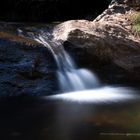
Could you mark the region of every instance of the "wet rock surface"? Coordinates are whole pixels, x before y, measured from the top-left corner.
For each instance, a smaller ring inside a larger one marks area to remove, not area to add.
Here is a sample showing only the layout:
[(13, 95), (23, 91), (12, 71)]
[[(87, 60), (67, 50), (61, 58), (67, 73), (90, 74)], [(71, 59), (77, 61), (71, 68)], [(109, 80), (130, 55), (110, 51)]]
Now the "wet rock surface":
[(56, 91), (55, 90), (57, 87), (55, 79), (56, 79), (54, 74), (55, 64), (53, 63), (53, 59), (51, 55), (45, 47), (41, 46), (30, 46), (17, 42), (11, 41), (4, 39), (0, 39), (0, 96), (4, 97), (8, 96), (27, 95), (32, 95), (36, 96), (41, 95), (47, 95), (52, 94)]

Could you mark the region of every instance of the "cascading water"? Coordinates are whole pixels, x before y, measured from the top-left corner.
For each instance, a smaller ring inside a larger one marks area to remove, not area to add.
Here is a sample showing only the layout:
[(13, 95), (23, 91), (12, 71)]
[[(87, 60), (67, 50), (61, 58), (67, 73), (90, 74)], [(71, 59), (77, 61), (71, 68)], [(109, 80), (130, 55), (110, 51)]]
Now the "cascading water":
[[(59, 42), (53, 39), (49, 33), (49, 32), (42, 31), (35, 35), (34, 33), (26, 35), (27, 36), (37, 41), (42, 44), (49, 49), (52, 53), (56, 62), (58, 68), (57, 73), (57, 74), (59, 85), (61, 92), (65, 92), (83, 90), (90, 89), (99, 86), (99, 82), (95, 75), (88, 70), (86, 69), (78, 69), (76, 66), (76, 65), (70, 56), (65, 50), (61, 42)], [(20, 33), (22, 32), (20, 29)]]

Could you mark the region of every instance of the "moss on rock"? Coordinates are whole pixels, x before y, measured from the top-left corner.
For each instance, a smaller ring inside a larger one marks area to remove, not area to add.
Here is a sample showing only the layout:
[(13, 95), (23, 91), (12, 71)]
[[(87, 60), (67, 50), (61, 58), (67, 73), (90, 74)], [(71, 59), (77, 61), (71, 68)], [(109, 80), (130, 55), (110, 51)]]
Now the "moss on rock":
[(140, 12), (136, 13), (136, 14), (132, 16), (132, 29), (134, 33), (136, 36), (140, 36)]

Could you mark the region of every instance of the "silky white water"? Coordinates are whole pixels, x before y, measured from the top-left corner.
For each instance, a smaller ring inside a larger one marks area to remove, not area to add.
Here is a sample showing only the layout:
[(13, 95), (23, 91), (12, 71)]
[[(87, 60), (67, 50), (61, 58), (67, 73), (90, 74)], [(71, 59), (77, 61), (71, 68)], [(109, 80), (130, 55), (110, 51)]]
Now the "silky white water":
[(47, 99), (58, 100), (62, 100), (71, 102), (86, 103), (108, 103), (115, 102), (115, 103), (119, 102), (119, 103), (121, 102), (135, 99), (139, 99), (139, 96), (137, 95), (137, 91), (134, 90), (130, 88), (126, 87), (116, 87), (107, 86), (103, 87), (92, 90), (77, 91), (73, 92), (66, 93), (54, 95), (45, 98)]
[(59, 42), (55, 40), (52, 37), (51, 38), (49, 33), (42, 31), (38, 34), (28, 34), (29, 37), (37, 41), (42, 44), (50, 50), (56, 62), (58, 68), (57, 72), (57, 76), (60, 89), (61, 92), (66, 92), (84, 90), (94, 88), (98, 86), (99, 86), (99, 82), (96, 76), (88, 70), (86, 69), (78, 69), (76, 65), (70, 56), (64, 49), (63, 45)]

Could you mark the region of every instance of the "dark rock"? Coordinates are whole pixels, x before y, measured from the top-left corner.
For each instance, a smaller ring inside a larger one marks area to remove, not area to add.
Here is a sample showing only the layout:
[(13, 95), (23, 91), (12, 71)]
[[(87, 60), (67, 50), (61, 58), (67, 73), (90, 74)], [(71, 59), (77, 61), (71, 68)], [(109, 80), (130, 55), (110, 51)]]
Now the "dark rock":
[(34, 96), (40, 95), (44, 95), (53, 94), (57, 88), (57, 83), (54, 72), (53, 72), (55, 68), (54, 62), (52, 57), (48, 52), (48, 50), (44, 47), (40, 45), (41, 46), (30, 46), (16, 42), (11, 41), (4, 39), (0, 39), (0, 96), (6, 96), (27, 95), (36, 95)]

